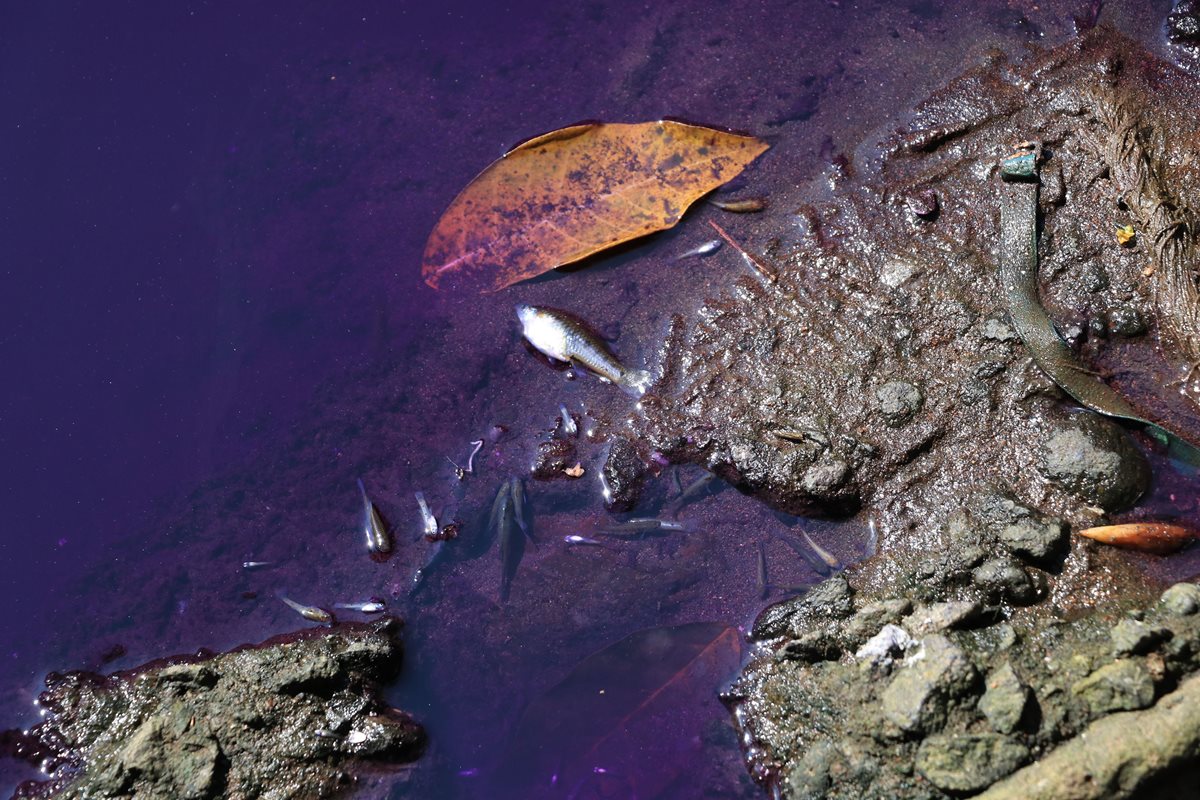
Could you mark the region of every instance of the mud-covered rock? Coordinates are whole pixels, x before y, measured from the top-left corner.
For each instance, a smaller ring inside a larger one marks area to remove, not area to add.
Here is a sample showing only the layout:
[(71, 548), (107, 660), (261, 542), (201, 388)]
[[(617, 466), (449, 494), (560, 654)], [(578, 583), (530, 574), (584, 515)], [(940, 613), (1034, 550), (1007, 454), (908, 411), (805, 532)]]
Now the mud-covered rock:
[(1127, 619), (1121, 621), (1114, 626), (1110, 632), (1113, 653), (1118, 656), (1139, 655), (1149, 652), (1162, 642), (1170, 638), (1172, 634), (1170, 630), (1164, 626), (1149, 624), (1141, 620)]
[(1060, 519), (1041, 513), (1004, 496), (992, 495), (979, 499), (979, 516), (988, 529), (1010, 553), (1030, 563), (1045, 564), (1065, 552), (1069, 534), (1066, 526)]
[(1121, 659), (1096, 670), (1086, 678), (1075, 683), (1071, 688), (1072, 693), (1086, 703), (1095, 716), (1116, 711), (1134, 710), (1147, 707), (1154, 702), (1154, 684), (1150, 673), (1141, 662), (1128, 659)]
[(844, 575), (838, 574), (819, 584), (806, 594), (768, 607), (759, 616), (752, 627), (750, 638), (754, 640), (772, 639), (787, 634), (795, 636), (813, 635), (814, 622), (818, 625), (828, 620), (845, 617), (853, 612), (853, 593)]
[(1027, 712), (1031, 695), (1029, 688), (1023, 684), (1009, 663), (1005, 663), (987, 676), (985, 692), (979, 703), (979, 709), (985, 716), (993, 729), (1002, 734), (1012, 733), (1021, 723)]
[[(356, 759), (370, 759), (376, 767), (408, 763), (419, 755), (425, 740), (421, 727), (408, 715), (382, 705), (372, 687), (396, 674), (401, 656), (397, 620), (388, 619), (369, 625), (344, 625), (329, 631), (307, 631), (198, 661), (158, 662), (105, 677), (80, 672), (50, 677), (40, 702), (54, 713), (25, 736), (28, 751), (45, 760), (62, 786), (53, 795), (58, 798), (126, 797), (180, 798), (259, 797), (268, 786), (272, 798), (302, 798), (328, 795), (341, 788)], [(53, 768), (68, 762), (73, 767), (64, 779)]]
[(924, 398), (919, 388), (913, 384), (903, 381), (893, 381), (880, 386), (875, 392), (880, 412), (887, 424), (897, 427), (906, 423), (913, 418), (920, 409)]
[(1007, 558), (993, 558), (985, 562), (975, 569), (972, 574), (973, 583), (984, 592), (987, 597), (997, 601), (1002, 600), (1017, 604), (1026, 604), (1034, 602), (1040, 594), (1037, 581), (1019, 563)]
[(1046, 442), (1041, 466), (1043, 473), (1048, 479), (1088, 504), (1112, 511), (1129, 507), (1143, 494), (1148, 485), (1150, 472), (1145, 459), (1119, 427), (1093, 414), (1079, 417), (1071, 426), (1053, 434)]
[(993, 733), (944, 736), (932, 736), (922, 742), (917, 752), (916, 769), (937, 787), (949, 792), (972, 792), (977, 791), (1012, 773), (1029, 759), (1029, 751), (1024, 745), (1005, 736)]
[(922, 640), (919, 649), (896, 674), (881, 696), (883, 717), (903, 733), (928, 732), (939, 730), (945, 722), (950, 705), (971, 693), (978, 681), (978, 673), (964, 651), (944, 636), (934, 634)]
[(1179, 583), (1169, 588), (1162, 594), (1161, 601), (1162, 607), (1167, 613), (1178, 616), (1188, 616), (1200, 612), (1200, 587), (1192, 583)]

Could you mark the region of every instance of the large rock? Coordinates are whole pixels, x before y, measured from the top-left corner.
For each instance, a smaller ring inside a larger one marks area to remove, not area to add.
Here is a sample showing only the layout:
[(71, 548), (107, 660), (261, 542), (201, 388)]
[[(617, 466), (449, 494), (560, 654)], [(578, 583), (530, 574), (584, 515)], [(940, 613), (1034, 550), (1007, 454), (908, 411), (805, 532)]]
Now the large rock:
[(1085, 503), (1111, 511), (1129, 507), (1142, 495), (1148, 486), (1150, 473), (1148, 464), (1123, 431), (1114, 424), (1095, 415), (1081, 416), (1073, 425), (1055, 433), (1046, 441), (1041, 468), (1047, 478)]
[(922, 639), (920, 648), (897, 673), (882, 695), (882, 711), (885, 719), (904, 733), (929, 732), (939, 730), (945, 724), (947, 713), (952, 703), (972, 692), (978, 681), (978, 673), (962, 649), (944, 636), (935, 634)]
[(916, 769), (937, 787), (948, 792), (973, 792), (985, 788), (1001, 778), (1009, 775), (1028, 760), (1030, 751), (1022, 744), (1000, 734), (985, 733), (947, 736), (932, 736), (921, 743), (916, 756)]

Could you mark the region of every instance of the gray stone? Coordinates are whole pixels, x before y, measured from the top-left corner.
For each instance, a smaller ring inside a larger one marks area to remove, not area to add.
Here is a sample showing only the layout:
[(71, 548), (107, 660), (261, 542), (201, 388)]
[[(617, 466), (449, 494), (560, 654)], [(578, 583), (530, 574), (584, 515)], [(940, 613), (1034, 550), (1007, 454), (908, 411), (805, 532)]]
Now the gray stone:
[(1008, 558), (993, 558), (983, 563), (972, 572), (972, 580), (974, 584), (993, 598), (1007, 600), (1019, 604), (1033, 603), (1039, 595), (1038, 587), (1027, 571), (1019, 564)]
[(824, 622), (830, 619), (839, 619), (849, 616), (854, 610), (852, 597), (853, 592), (843, 574), (838, 574), (812, 588), (807, 594), (770, 606), (761, 613), (752, 627), (750, 638), (754, 640), (770, 639), (786, 635), (796, 636), (809, 629), (814, 621)]
[(872, 668), (886, 668), (890, 667), (895, 658), (903, 655), (914, 642), (906, 630), (895, 625), (889, 624), (884, 626), (879, 632), (855, 652), (855, 658), (865, 665)]
[(920, 649), (908, 659), (882, 693), (882, 708), (885, 719), (905, 733), (937, 731), (944, 725), (948, 711), (952, 704), (973, 691), (978, 681), (978, 673), (964, 651), (943, 635), (933, 634), (922, 640)]
[(1109, 333), (1121, 336), (1132, 337), (1146, 333), (1147, 328), (1144, 317), (1137, 308), (1129, 305), (1119, 305), (1110, 309), (1107, 314), (1107, 326)]
[(819, 496), (828, 495), (843, 484), (849, 476), (849, 465), (841, 458), (826, 454), (816, 463), (806, 469), (800, 480), (801, 488), (810, 495)]
[(979, 708), (995, 731), (1005, 734), (1013, 732), (1019, 725), (1027, 710), (1031, 694), (1029, 688), (1022, 683), (1010, 664), (1007, 663), (989, 675), (986, 681), (986, 690), (979, 704)]
[(902, 381), (893, 381), (883, 385), (876, 390), (875, 394), (881, 414), (889, 426), (897, 427), (910, 421), (921, 408), (923, 401), (923, 395), (918, 387), (910, 383)]
[(1152, 678), (1145, 666), (1139, 661), (1120, 659), (1095, 671), (1086, 678), (1074, 683), (1070, 691), (1087, 704), (1093, 714), (1097, 715), (1118, 711), (1134, 710), (1149, 707), (1154, 701), (1154, 687)]
[(1022, 505), (1007, 497), (1000, 495), (992, 495), (980, 499), (980, 515), (989, 529), (1012, 554), (1032, 563), (1041, 563), (1065, 551), (1069, 537), (1068, 530), (1061, 520), (1046, 515)]
[(1144, 456), (1132, 445), (1126, 433), (1113, 423), (1092, 413), (1074, 420), (1071, 426), (1054, 433), (1044, 444), (1040, 467), (1045, 477), (1054, 484), (1075, 496), (1086, 504), (1113, 511), (1129, 507), (1141, 496), (1148, 486), (1150, 471)]
[(845, 624), (844, 631), (848, 640), (860, 642), (876, 634), (885, 625), (898, 623), (913, 608), (910, 600), (901, 598), (879, 601), (867, 604), (857, 611)]
[(1002, 342), (1012, 342), (1017, 340), (1017, 334), (1008, 323), (998, 319), (992, 318), (985, 321), (981, 329), (981, 335), (984, 339)]
[(787, 797), (797, 800), (819, 800), (826, 797), (831, 784), (831, 767), (839, 755), (835, 745), (827, 741), (819, 741), (806, 749), (803, 756), (787, 776)]
[(977, 600), (960, 600), (935, 603), (919, 607), (905, 621), (905, 626), (916, 636), (952, 629), (968, 625), (979, 618), (983, 607)]
[(1161, 598), (1161, 603), (1164, 611), (1175, 616), (1190, 616), (1200, 611), (1200, 587), (1193, 583), (1184, 582), (1173, 585), (1164, 592)]
[(1126, 619), (1117, 623), (1111, 630), (1110, 634), (1114, 654), (1118, 656), (1146, 654), (1161, 642), (1171, 637), (1171, 631), (1163, 626), (1157, 626), (1133, 619)]
[(917, 752), (915, 764), (918, 771), (935, 786), (947, 792), (976, 792), (1011, 774), (1029, 759), (1029, 751), (1024, 745), (1005, 736), (993, 733), (932, 736), (922, 742)]

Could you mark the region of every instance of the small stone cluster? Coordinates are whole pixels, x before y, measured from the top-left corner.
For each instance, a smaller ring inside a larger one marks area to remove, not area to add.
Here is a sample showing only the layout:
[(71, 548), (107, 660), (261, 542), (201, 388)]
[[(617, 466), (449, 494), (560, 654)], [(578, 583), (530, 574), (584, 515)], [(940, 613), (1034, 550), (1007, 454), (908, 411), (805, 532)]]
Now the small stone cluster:
[[(1152, 608), (1129, 611), (1115, 622), (1092, 614), (1071, 621), (1046, 613), (1014, 615), (1005, 610), (1006, 601), (1025, 601), (1042, 590), (1029, 562), (1051, 557), (1064, 534), (1061, 525), (1006, 500), (985, 505), (1000, 520), (1012, 520), (999, 529), (1013, 556), (958, 564), (959, 575), (938, 598), (868, 597), (856, 593), (845, 576), (834, 576), (804, 596), (769, 608), (758, 618), (751, 636), (760, 642), (760, 653), (729, 693), (760, 779), (779, 784), (786, 798), (940, 798), (975, 794), (1013, 774), (1113, 713), (1146, 709), (1153, 715), (1187, 675), (1200, 668), (1200, 586), (1184, 582), (1169, 588)], [(1129, 791), (1152, 778), (1161, 782), (1175, 764), (1166, 754), (1137, 760), (1124, 751), (1119, 764), (1106, 773), (1103, 752), (1119, 752), (1102, 738), (1095, 738), (1101, 761), (1087, 773), (1096, 793), (1076, 785), (1038, 796), (1109, 797), (1110, 779)], [(1175, 731), (1185, 753), (1200, 750), (1200, 732), (1195, 725)]]

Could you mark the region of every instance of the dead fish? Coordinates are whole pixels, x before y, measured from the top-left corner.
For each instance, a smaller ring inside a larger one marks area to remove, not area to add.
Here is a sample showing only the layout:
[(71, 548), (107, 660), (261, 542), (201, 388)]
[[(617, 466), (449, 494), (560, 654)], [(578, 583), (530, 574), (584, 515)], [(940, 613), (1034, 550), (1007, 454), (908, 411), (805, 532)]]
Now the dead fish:
[(801, 529), (801, 536), (809, 548), (834, 572), (842, 570), (843, 566), (839, 559), (827, 550), (818, 545), (809, 535), (804, 529)]
[(767, 200), (764, 198), (749, 198), (738, 200), (710, 200), (709, 203), (721, 210), (734, 213), (754, 213), (764, 210), (767, 206)]
[(439, 530), (439, 526), (436, 517), (432, 512), (422, 492), (419, 491), (414, 493), (419, 506), (422, 523), (422, 527), (421, 536), (432, 537), (437, 537)]
[(362, 480), (358, 479), (357, 483), (363, 503), (363, 517), (362, 524), (368, 550), (371, 555), (387, 555), (392, 551), (393, 543), (390, 531), (382, 516), (367, 494)]
[(1162, 555), (1177, 551), (1196, 538), (1196, 531), (1191, 528), (1176, 524), (1157, 522), (1140, 522), (1093, 527), (1078, 531), (1079, 535), (1107, 544), (1121, 548)]
[(617, 385), (632, 395), (641, 396), (650, 384), (651, 376), (646, 370), (627, 370), (608, 349), (603, 342), (572, 317), (557, 310), (518, 304), (516, 309), (524, 337), (533, 347), (549, 358), (582, 366), (606, 381)]
[(386, 603), (381, 599), (377, 598), (373, 598), (367, 601), (354, 603), (335, 603), (333, 607), (337, 608), (351, 610), (366, 614), (380, 613), (386, 610)]
[(300, 604), (281, 594), (280, 593), (279, 599), (304, 618), (314, 622), (332, 625), (335, 621), (334, 615), (328, 611), (319, 607)]
[(674, 257), (676, 261), (694, 257), (702, 257), (710, 255), (720, 249), (723, 240), (715, 239), (703, 243)]

